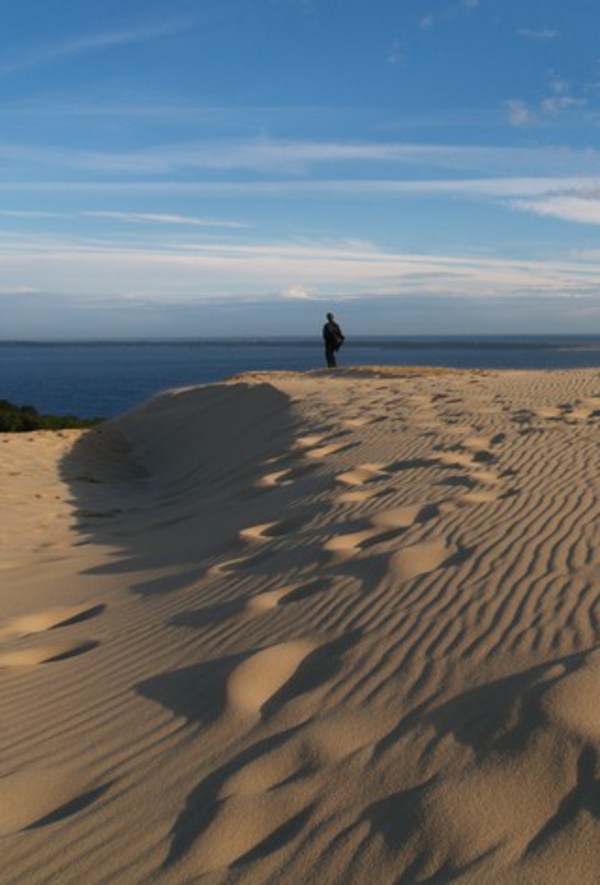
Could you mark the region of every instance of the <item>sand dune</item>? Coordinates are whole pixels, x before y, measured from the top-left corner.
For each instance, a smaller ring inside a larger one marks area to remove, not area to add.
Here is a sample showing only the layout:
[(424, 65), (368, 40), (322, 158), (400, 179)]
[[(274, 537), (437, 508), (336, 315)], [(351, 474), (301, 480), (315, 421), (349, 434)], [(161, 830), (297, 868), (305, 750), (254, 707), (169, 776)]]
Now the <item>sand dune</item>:
[(0, 436), (3, 459), (0, 529), (0, 834), (2, 883), (289, 883), (407, 885), (453, 883), (597, 883), (600, 879), (600, 477), (600, 379), (595, 372), (495, 372), (381, 368), (330, 373), (254, 373), (211, 386), (169, 392), (94, 430)]

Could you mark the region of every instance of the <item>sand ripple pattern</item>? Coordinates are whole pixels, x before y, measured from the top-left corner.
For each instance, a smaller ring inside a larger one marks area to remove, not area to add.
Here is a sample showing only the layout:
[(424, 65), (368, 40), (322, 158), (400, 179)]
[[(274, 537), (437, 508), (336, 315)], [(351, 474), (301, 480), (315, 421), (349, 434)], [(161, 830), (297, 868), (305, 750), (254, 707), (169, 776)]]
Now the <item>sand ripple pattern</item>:
[(600, 484), (598, 468), (600, 384), (592, 371), (533, 373), (379, 368), (326, 374), (258, 373), (210, 387), (170, 391), (89, 435), (5, 440), (4, 493), (22, 515), (24, 530), (0, 522), (0, 564), (4, 587), (0, 623), (0, 818), (2, 883), (197, 882), (295, 885), (299, 882), (398, 885), (413, 883), (597, 883), (600, 879)]

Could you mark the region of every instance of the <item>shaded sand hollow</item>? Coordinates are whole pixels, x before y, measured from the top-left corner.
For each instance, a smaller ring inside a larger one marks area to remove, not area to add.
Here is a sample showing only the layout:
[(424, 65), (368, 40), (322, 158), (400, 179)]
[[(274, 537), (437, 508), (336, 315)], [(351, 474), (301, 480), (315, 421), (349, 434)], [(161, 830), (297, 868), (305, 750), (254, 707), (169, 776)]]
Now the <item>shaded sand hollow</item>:
[(94, 431), (1, 435), (0, 596), (0, 882), (5, 883), (161, 883), (305, 883), (349, 885), (591, 883), (600, 882), (600, 478), (600, 379), (594, 371), (530, 372), (379, 370), (245, 375), (222, 384), (169, 392)]

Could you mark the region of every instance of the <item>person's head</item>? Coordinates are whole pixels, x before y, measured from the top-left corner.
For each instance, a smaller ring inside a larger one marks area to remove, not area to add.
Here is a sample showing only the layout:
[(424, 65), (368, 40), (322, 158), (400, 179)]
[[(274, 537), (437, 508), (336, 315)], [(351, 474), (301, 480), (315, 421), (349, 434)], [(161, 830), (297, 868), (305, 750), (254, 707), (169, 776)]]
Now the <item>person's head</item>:
[(334, 315), (331, 313), (327, 313), (327, 315), (326, 316), (328, 321), (333, 321), (334, 319)]

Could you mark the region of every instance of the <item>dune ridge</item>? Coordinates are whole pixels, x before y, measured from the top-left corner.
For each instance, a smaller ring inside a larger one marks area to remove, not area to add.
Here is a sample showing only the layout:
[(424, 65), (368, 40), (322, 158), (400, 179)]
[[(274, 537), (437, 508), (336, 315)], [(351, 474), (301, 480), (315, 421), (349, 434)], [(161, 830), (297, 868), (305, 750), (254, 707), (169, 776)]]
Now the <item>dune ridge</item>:
[(595, 371), (489, 372), (376, 368), (325, 373), (251, 373), (220, 384), (168, 392), (93, 430), (2, 435), (4, 508), (0, 521), (0, 791), (1, 879), (3, 883), (291, 883), (430, 883), (597, 883), (600, 879), (600, 574), (598, 442), (600, 431), (600, 380)]

